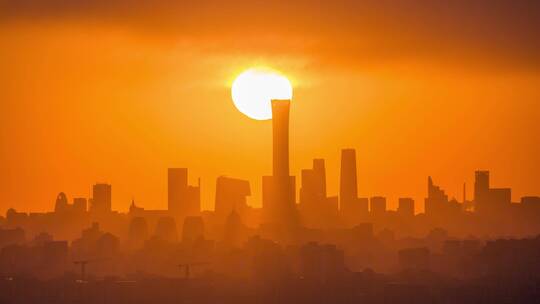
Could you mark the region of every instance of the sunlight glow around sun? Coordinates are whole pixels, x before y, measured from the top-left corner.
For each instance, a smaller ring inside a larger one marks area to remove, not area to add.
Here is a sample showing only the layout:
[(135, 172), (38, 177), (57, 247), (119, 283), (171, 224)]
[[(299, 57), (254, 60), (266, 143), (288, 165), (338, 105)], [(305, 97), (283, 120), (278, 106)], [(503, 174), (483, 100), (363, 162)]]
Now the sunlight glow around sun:
[(233, 101), (237, 109), (244, 114), (249, 117), (256, 120), (267, 120), (272, 118), (271, 103), (271, 99), (292, 99), (292, 86), (288, 79), (283, 75), (277, 71), (267, 68), (251, 68), (239, 74), (232, 84), (231, 93)]

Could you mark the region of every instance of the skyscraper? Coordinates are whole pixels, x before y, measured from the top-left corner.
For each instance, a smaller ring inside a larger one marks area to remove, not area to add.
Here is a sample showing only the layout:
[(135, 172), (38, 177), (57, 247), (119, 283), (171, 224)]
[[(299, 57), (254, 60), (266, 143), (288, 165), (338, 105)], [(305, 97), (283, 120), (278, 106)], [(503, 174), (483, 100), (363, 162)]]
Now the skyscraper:
[(300, 192), (299, 210), (300, 216), (302, 220), (302, 224), (311, 228), (326, 228), (337, 224), (338, 220), (338, 201), (337, 196), (333, 197), (327, 197), (326, 190), (326, 175), (324, 159), (313, 159), (313, 169), (303, 169)]
[(104, 214), (105, 213), (111, 212), (112, 188), (110, 184), (106, 184), (102, 183), (103, 184), (95, 184), (93, 187), (93, 195), (92, 199), (91, 212), (94, 213)]
[(188, 173), (187, 168), (168, 168), (168, 176), (167, 180), (168, 184), (168, 211), (175, 212), (179, 210), (183, 200), (185, 200), (187, 189), (188, 182), (187, 179)]
[(326, 199), (326, 177), (325, 164), (324, 159), (313, 159), (313, 169), (306, 169), (302, 170), (302, 181), (300, 191), (300, 204), (307, 203), (316, 203), (322, 200)]
[(263, 176), (263, 211), (265, 214), (265, 221), (274, 225), (279, 225), (287, 229), (297, 224), (297, 218), (295, 202), (295, 177), (289, 175), (289, 118), (290, 100), (271, 100), (272, 112), (273, 148), (273, 176)]
[(386, 212), (386, 197), (376, 196), (370, 199), (370, 212), (372, 216), (379, 217), (383, 216)]
[(438, 217), (445, 215), (445, 211), (449, 202), (448, 197), (444, 190), (437, 186), (433, 182), (433, 180), (430, 175), (428, 178), (428, 189), (427, 187), (428, 196), (425, 200), (425, 214), (429, 216), (433, 216)]
[(271, 104), (272, 108), (272, 119), (273, 141), (273, 177), (279, 177), (285, 180), (289, 178), (289, 118), (290, 100), (272, 100)]
[(475, 171), (475, 189), (474, 197), (475, 211), (491, 217), (494, 216), (503, 216), (511, 204), (511, 188), (490, 188), (490, 180), (489, 171)]
[(398, 203), (397, 214), (403, 217), (413, 217), (415, 212), (414, 205), (414, 200), (411, 198), (399, 198)]
[(187, 168), (168, 168), (168, 209), (172, 216), (180, 218), (183, 221), (184, 216), (195, 216), (199, 214), (200, 210), (200, 179), (199, 181), (199, 185), (193, 186), (188, 185), (188, 172)]
[(319, 186), (317, 192), (321, 197), (326, 197), (326, 176), (325, 163), (324, 159), (314, 159), (313, 162), (313, 171), (316, 172), (315, 177), (316, 181)]
[(483, 201), (487, 196), (489, 191), (490, 185), (489, 179), (490, 179), (489, 175), (489, 171), (476, 171), (475, 174), (474, 195), (474, 201), (476, 202)]
[(357, 182), (356, 155), (354, 149), (343, 149), (341, 152), (341, 160), (340, 183), (340, 206), (344, 204), (350, 204), (356, 202), (357, 198)]

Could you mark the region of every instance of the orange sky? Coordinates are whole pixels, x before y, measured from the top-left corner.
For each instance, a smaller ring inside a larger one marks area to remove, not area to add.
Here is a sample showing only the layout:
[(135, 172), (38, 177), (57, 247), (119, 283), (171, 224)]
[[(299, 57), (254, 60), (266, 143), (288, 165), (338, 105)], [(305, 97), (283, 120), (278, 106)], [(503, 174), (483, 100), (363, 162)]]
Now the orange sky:
[(189, 167), (192, 184), (202, 178), (203, 209), (213, 208), (215, 178), (221, 174), (251, 180), (253, 194), (249, 203), (260, 206), (261, 175), (271, 174), (271, 122), (250, 120), (235, 109), (230, 98), (230, 85), (236, 74), (253, 65), (268, 65), (287, 74), (295, 86), (291, 115), (291, 171), (296, 175), (316, 157), (326, 158), (330, 194), (337, 193), (340, 148), (357, 148), (359, 191), (361, 196), (386, 195), (393, 209), (399, 196), (413, 196), (422, 208), (428, 174), (452, 196), (461, 197), (462, 182), (467, 181), (471, 198), (474, 169), (491, 169), (494, 186), (511, 186), (515, 202), (523, 195), (540, 194), (540, 141), (540, 42), (540, 4), (536, 1), (480, 1), (445, 4), (432, 1), (299, 1), (294, 4), (270, 4), (266, 1), (205, 1), (172, 5), (165, 1), (118, 1), (111, 5), (108, 1), (0, 1), (0, 213), (12, 206), (19, 210), (52, 210), (57, 192), (88, 197), (94, 182), (110, 182), (113, 186), (113, 209), (126, 210), (132, 197), (145, 208), (166, 208), (166, 168)]

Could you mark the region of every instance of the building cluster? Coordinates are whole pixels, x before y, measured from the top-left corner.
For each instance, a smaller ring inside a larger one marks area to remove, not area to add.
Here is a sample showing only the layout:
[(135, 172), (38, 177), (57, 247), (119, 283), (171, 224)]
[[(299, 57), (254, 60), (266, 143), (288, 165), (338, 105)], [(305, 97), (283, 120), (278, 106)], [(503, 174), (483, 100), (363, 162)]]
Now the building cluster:
[[(428, 177), (424, 213), (416, 213), (415, 200), (407, 197), (399, 198), (397, 210), (389, 210), (384, 196), (360, 197), (358, 193), (356, 154), (354, 149), (342, 149), (338, 196), (328, 196), (326, 182), (326, 168), (324, 159), (313, 159), (312, 168), (302, 170), (297, 194), (296, 178), (290, 174), (288, 129), (290, 104), (288, 100), (273, 100), (272, 104), (273, 120), (273, 164), (272, 175), (262, 177), (262, 208), (255, 208), (247, 204), (251, 189), (249, 181), (225, 176), (217, 177), (214, 211), (202, 211), (200, 180), (196, 186), (188, 183), (188, 168), (168, 168), (167, 210), (146, 209), (132, 200), (128, 213), (113, 211), (113, 186), (103, 183), (94, 184), (90, 198), (77, 197), (70, 201), (64, 192), (57, 195), (53, 212), (29, 213), (9, 209), (4, 217), (0, 217), (0, 274), (8, 280), (23, 275), (46, 279), (68, 275), (86, 284), (98, 277), (126, 277), (132, 274), (190, 278), (195, 277), (215, 278), (217, 274), (238, 280), (249, 278), (249, 286), (265, 296), (274, 295), (275, 289), (298, 284), (303, 291), (325, 286), (366, 286), (366, 295), (380, 280), (373, 271), (386, 274), (435, 272), (454, 277), (469, 279), (492, 273), (516, 274), (514, 270), (495, 265), (513, 260), (512, 249), (519, 248), (523, 261), (532, 261), (539, 247), (536, 235), (540, 234), (540, 197), (523, 197), (520, 202), (512, 202), (510, 188), (491, 188), (488, 171), (476, 171), (473, 200), (467, 200), (464, 187), (463, 201), (452, 199)], [(408, 285), (410, 280), (397, 276), (383, 283), (390, 295), (399, 295), (402, 287), (408, 290), (417, 286)], [(510, 235), (529, 238), (515, 241), (492, 241), (496, 237)], [(524, 262), (518, 262), (521, 273), (530, 273), (537, 265), (527, 270)], [(401, 281), (405, 287), (394, 284)]]
[(314, 159), (311, 168), (301, 170), (301, 178), (297, 195), (296, 178), (289, 173), (289, 100), (272, 100), (273, 160), (272, 175), (262, 177), (262, 208), (253, 208), (247, 204), (247, 197), (251, 195), (250, 181), (224, 176), (216, 178), (215, 211), (202, 211), (200, 182), (196, 185), (188, 184), (188, 168), (169, 168), (167, 172), (167, 210), (146, 209), (132, 201), (128, 214), (116, 212), (112, 208), (112, 185), (102, 183), (93, 185), (91, 198), (74, 197), (71, 204), (63, 192), (57, 196), (53, 212), (43, 213), (24, 213), (9, 208), (5, 218), (0, 218), (0, 224), (11, 229), (23, 228), (30, 235), (50, 234), (62, 239), (73, 240), (79, 237), (78, 232), (89, 227), (97, 231), (96, 224), (104, 230), (129, 240), (130, 248), (138, 248), (152, 236), (170, 242), (209, 238), (226, 241), (232, 246), (238, 246), (249, 238), (257, 235), (285, 244), (324, 240), (329, 231), (361, 230), (368, 225), (377, 231), (389, 231), (401, 237), (406, 236), (416, 237), (425, 235), (435, 228), (442, 228), (457, 236), (478, 235), (513, 235), (530, 236), (540, 231), (540, 197), (525, 197), (518, 203), (512, 202), (510, 188), (491, 188), (488, 171), (476, 171), (473, 200), (468, 201), (464, 192), (463, 200), (450, 199), (442, 188), (434, 184), (432, 177), (428, 177), (425, 213), (415, 214), (415, 200), (405, 197), (399, 198), (397, 210), (388, 210), (386, 198), (381, 196), (359, 197), (357, 176), (356, 153), (355, 149), (342, 149), (338, 196), (328, 196), (326, 182), (326, 168), (324, 159)]
[[(468, 202), (465, 195), (465, 184), (463, 201), (452, 200), (429, 176), (424, 214), (415, 214), (415, 201), (409, 197), (399, 198), (397, 210), (388, 210), (386, 198), (381, 196), (359, 197), (357, 187), (356, 153), (354, 149), (342, 149), (341, 154), (339, 196), (328, 196), (326, 184), (326, 169), (324, 159), (314, 159), (312, 168), (301, 170), (301, 179), (297, 196), (296, 178), (289, 173), (289, 100), (272, 100), (273, 159), (272, 175), (262, 177), (262, 208), (253, 208), (247, 204), (247, 197), (252, 194), (249, 181), (223, 176), (216, 179), (215, 211), (201, 211), (201, 196), (200, 179), (198, 185), (188, 184), (188, 168), (169, 168), (167, 173), (168, 181), (167, 210), (148, 210), (132, 202), (127, 216), (112, 210), (112, 185), (100, 183), (94, 185), (91, 198), (74, 198), (71, 204), (64, 193), (58, 194), (53, 213), (22, 213), (10, 208), (4, 221), (10, 227), (23, 227), (35, 233), (48, 232), (71, 240), (81, 228), (97, 221), (108, 230), (118, 230), (118, 226), (128, 218), (138, 224), (140, 230), (145, 225), (172, 239), (183, 233), (183, 226), (192, 227), (190, 223), (201, 222), (210, 229), (225, 231), (226, 226), (237, 226), (234, 230), (241, 234), (257, 233), (281, 242), (292, 242), (304, 239), (315, 230), (349, 229), (363, 223), (372, 223), (379, 229), (387, 228), (404, 234), (419, 235), (439, 226), (459, 235), (474, 234), (526, 234), (537, 230), (537, 220), (540, 215), (540, 197), (524, 197), (520, 203), (511, 203), (511, 190), (507, 188), (491, 188), (488, 171), (476, 171), (474, 188), (474, 199)], [(489, 223), (498, 222), (496, 226)]]

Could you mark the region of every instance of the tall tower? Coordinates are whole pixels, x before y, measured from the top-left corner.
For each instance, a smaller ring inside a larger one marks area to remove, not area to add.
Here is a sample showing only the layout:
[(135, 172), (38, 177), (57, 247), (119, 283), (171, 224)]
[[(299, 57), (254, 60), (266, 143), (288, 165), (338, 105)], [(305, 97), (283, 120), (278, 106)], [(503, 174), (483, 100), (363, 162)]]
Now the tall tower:
[(475, 172), (474, 193), (474, 204), (475, 212), (484, 212), (487, 204), (486, 201), (488, 197), (489, 189), (489, 171), (481, 171), (479, 170)]
[(326, 198), (327, 193), (326, 188), (326, 176), (325, 163), (324, 159), (314, 159), (313, 162), (313, 170), (315, 174), (315, 178), (317, 182), (318, 188), (318, 196)]
[(186, 200), (188, 183), (188, 172), (187, 168), (168, 168), (167, 174), (168, 188), (168, 210), (172, 212), (177, 213), (180, 211), (182, 204), (186, 204)]
[(324, 159), (313, 159), (313, 169), (304, 169), (301, 171), (302, 175), (302, 180), (300, 190), (300, 204), (308, 204), (317, 206), (320, 210), (320, 205), (325, 203), (321, 201), (327, 200), (326, 185), (326, 179), (325, 166)]
[(354, 149), (343, 149), (341, 152), (341, 160), (340, 183), (340, 205), (354, 203), (357, 199), (357, 177), (356, 158), (356, 154)]
[(111, 199), (112, 189), (111, 185), (107, 184), (95, 184), (93, 187), (93, 198), (91, 207), (91, 211), (95, 213), (103, 214), (111, 211)]
[(275, 226), (282, 226), (284, 230), (297, 225), (297, 221), (296, 207), (295, 200), (295, 181), (294, 176), (289, 176), (289, 118), (290, 100), (271, 100), (272, 112), (273, 148), (273, 176), (263, 176), (263, 211), (265, 214), (265, 221)]
[(273, 140), (273, 176), (284, 178), (289, 176), (289, 118), (290, 100), (272, 100), (271, 104), (272, 108), (272, 118)]
[(490, 179), (489, 175), (489, 171), (476, 171), (475, 174), (474, 195), (474, 199), (477, 204), (478, 202), (483, 203), (489, 191), (490, 185), (489, 179)]
[(198, 186), (192, 186), (188, 185), (188, 168), (168, 168), (168, 210), (172, 216), (182, 219), (186, 216), (194, 216), (199, 214), (200, 210), (200, 180)]

